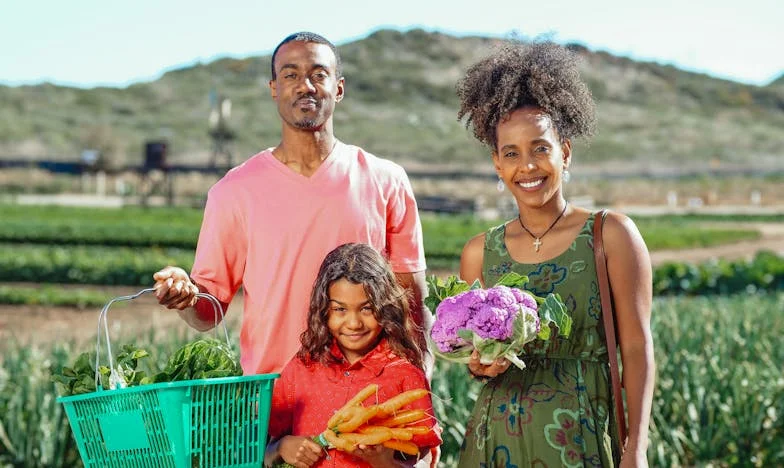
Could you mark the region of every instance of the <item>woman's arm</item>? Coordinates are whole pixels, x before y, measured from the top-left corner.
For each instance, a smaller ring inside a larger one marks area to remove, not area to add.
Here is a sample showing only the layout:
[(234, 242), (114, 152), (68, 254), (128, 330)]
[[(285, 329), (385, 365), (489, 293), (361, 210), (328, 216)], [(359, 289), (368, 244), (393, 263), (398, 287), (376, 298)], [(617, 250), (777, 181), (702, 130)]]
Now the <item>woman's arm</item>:
[(643, 464), (648, 444), (648, 434), (655, 375), (655, 368), (652, 337), (650, 325), (652, 297), (652, 277), (650, 257), (643, 239), (633, 221), (624, 215), (610, 212), (606, 218), (603, 232), (606, 249), (608, 269), (616, 319), (618, 339), (623, 367), (623, 382), (626, 389), (629, 429), (625, 458), (632, 457)]
[[(467, 242), (464, 247), (461, 255), (460, 274), (460, 278), (470, 284), (478, 279), (484, 288), (485, 285), (483, 274), (483, 262), (485, 238), (485, 232), (474, 237)], [(467, 365), (470, 373), (475, 377), (486, 377), (493, 378), (507, 370), (510, 366), (510, 362), (504, 358), (500, 358), (489, 365), (484, 365), (480, 363), (479, 354), (475, 349), (471, 356), (471, 360)]]
[(468, 241), (465, 245), (461, 254), (460, 269), (460, 278), (470, 284), (477, 280), (484, 286), (484, 281), (482, 272), (485, 237), (485, 233), (481, 233)]

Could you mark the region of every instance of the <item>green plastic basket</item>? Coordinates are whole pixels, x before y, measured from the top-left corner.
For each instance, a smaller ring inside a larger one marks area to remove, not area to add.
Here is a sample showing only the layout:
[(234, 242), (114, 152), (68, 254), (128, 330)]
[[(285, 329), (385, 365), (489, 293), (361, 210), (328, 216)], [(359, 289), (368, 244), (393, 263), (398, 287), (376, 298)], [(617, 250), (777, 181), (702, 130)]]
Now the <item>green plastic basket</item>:
[[(100, 374), (96, 371), (97, 392), (57, 398), (63, 404), (83, 462), (86, 467), (135, 467), (174, 468), (261, 467), (263, 461), (273, 386), (278, 373), (161, 383), (108, 390), (103, 390), (100, 381)], [(146, 289), (134, 295), (112, 299), (101, 312), (96, 353), (96, 370), (100, 345), (100, 328), (103, 321), (111, 369), (111, 350), (106, 323), (106, 313), (113, 302), (132, 299), (153, 289)], [(219, 310), (220, 306), (212, 296), (199, 294), (210, 299)], [(228, 341), (228, 334), (224, 325), (224, 332)]]

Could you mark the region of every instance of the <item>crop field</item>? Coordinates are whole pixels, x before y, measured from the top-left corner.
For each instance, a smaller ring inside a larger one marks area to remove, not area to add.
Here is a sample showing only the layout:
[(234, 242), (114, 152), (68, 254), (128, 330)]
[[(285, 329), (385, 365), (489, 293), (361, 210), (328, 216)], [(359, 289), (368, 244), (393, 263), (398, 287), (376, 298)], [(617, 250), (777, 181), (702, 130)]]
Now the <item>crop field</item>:
[[(660, 297), (654, 301), (653, 326), (657, 365), (657, 383), (654, 400), (649, 455), (651, 466), (781, 466), (784, 460), (784, 384), (780, 364), (784, 358), (784, 349), (778, 345), (784, 330), (784, 292), (775, 294), (696, 297)], [(59, 341), (54, 343), (22, 346), (8, 345), (0, 369), (0, 412), (3, 416), (0, 437), (0, 466), (29, 467), (71, 467), (80, 465), (68, 424), (61, 407), (54, 400), (54, 385), (50, 380), (50, 372), (72, 361), (75, 355), (89, 348), (90, 344)], [(436, 415), (444, 427), (443, 466), (454, 466), (468, 414), (478, 391), (478, 383), (469, 379), (463, 367), (439, 361), (432, 383)], [(119, 340), (133, 340), (133, 344), (151, 350), (153, 356), (164, 355), (193, 337), (193, 333), (177, 326), (178, 332), (155, 329)]]
[[(95, 320), (102, 305), (112, 296), (150, 286), (152, 272), (170, 263), (189, 268), (202, 216), (198, 209), (93, 209), (0, 205), (0, 329), (11, 324), (2, 316), (19, 309), (18, 317), (45, 313), (48, 321), (67, 316), (76, 317), (56, 332), (25, 330), (25, 340), (5, 340), (0, 347), (0, 467), (66, 467), (81, 466), (68, 423), (56, 396), (50, 373), (94, 346)], [(654, 270), (653, 328), (657, 366), (657, 377), (648, 456), (651, 466), (783, 466), (784, 460), (784, 378), (781, 372), (784, 350), (779, 344), (784, 329), (784, 258), (774, 252), (759, 252), (751, 258), (715, 260), (697, 263), (683, 261), (658, 264)], [(740, 241), (755, 242), (761, 234), (743, 223), (781, 223), (780, 217), (666, 217), (634, 218), (650, 250), (704, 248)], [(480, 384), (469, 379), (463, 366), (438, 362), (432, 384), (436, 414), (445, 430), (442, 466), (454, 466), (470, 409)], [(423, 216), (425, 248), (431, 273), (443, 275), (455, 272), (464, 241), (501, 221), (480, 221), (469, 217)], [(196, 335), (170, 313), (165, 321), (138, 319), (134, 328), (112, 327), (113, 339), (151, 350), (151, 367), (163, 365), (159, 359)], [(241, 314), (231, 312), (228, 323), (235, 339)], [(146, 309), (158, 307), (148, 301)], [(118, 313), (131, 315), (121, 307)]]
[[(0, 303), (56, 305), (69, 305), (69, 296), (72, 305), (94, 306), (102, 302), (101, 296), (90, 292), (97, 285), (145, 286), (151, 284), (151, 274), (163, 266), (173, 264), (190, 269), (201, 220), (201, 210), (185, 208), (136, 208), (110, 209), (0, 205), (0, 292)], [(759, 231), (740, 227), (733, 216), (722, 219), (695, 216), (679, 217), (664, 216), (635, 219), (650, 250), (703, 248), (742, 240), (753, 241), (760, 237)], [(468, 238), (502, 221), (498, 220), (483, 221), (467, 216), (423, 215), (422, 220), (427, 261), (430, 272), (441, 274), (458, 271), (460, 251)], [(673, 269), (679, 275), (704, 274), (685, 267)], [(778, 221), (774, 217), (741, 218), (761, 222)], [(80, 285), (80, 289), (56, 292), (63, 285)]]

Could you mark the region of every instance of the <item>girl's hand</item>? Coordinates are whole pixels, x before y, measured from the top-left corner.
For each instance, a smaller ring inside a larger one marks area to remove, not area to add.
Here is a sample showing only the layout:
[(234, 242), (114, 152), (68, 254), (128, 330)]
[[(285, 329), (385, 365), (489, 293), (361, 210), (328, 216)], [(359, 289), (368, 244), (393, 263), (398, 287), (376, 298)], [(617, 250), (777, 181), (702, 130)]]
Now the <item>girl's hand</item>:
[(286, 436), (281, 439), (278, 449), (280, 457), (287, 463), (298, 468), (308, 468), (315, 464), (323, 455), (322, 447), (310, 438), (301, 436)]
[(363, 460), (375, 468), (398, 467), (403, 466), (399, 461), (394, 458), (394, 450), (383, 446), (384, 445), (364, 445), (360, 444), (352, 453), (352, 455)]
[(504, 358), (499, 358), (489, 365), (485, 365), (480, 362), (479, 351), (474, 350), (471, 356), (468, 364), (469, 372), (476, 376), (482, 377), (493, 378), (505, 372), (509, 369), (511, 362)]

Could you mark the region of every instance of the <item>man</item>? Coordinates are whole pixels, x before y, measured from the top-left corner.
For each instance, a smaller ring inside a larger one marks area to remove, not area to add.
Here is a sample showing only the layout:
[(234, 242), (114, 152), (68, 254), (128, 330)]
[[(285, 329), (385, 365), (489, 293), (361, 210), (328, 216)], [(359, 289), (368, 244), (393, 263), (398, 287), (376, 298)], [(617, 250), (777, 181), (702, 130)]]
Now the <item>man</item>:
[[(401, 166), (339, 141), (333, 134), (333, 114), (336, 104), (343, 100), (345, 87), (339, 54), (333, 44), (317, 34), (303, 32), (290, 35), (277, 46), (272, 57), (272, 78), (269, 85), (281, 119), (282, 133), (279, 145), (263, 151), (227, 173), (209, 192), (191, 276), (179, 267), (166, 267), (154, 275), (156, 294), (160, 303), (178, 312), (195, 329), (206, 330), (214, 326), (214, 312), (208, 301), (195, 298), (199, 291), (213, 294), (226, 308), (241, 285), (244, 293), (244, 317), (240, 336), (241, 362), (245, 374), (279, 372), (299, 348), (299, 334), (304, 331), (311, 290), (319, 265), (330, 250), (346, 242), (367, 242), (388, 258), (401, 284), (412, 292), (412, 315), (416, 323), (429, 328), (430, 316), (423, 313), (422, 298), (426, 290), (421, 225), (409, 180)], [(424, 346), (424, 335), (415, 338)]]

